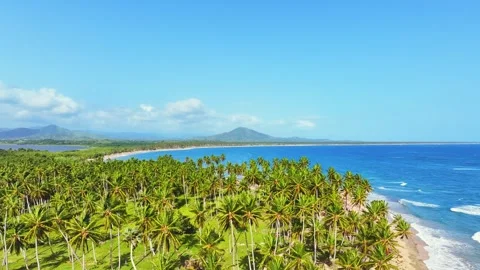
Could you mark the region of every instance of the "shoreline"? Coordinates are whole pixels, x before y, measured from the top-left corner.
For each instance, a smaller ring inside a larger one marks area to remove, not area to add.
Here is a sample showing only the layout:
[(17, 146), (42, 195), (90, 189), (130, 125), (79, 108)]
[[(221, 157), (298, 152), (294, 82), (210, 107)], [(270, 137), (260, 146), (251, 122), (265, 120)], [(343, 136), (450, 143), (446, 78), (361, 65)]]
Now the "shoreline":
[(427, 146), (446, 145), (478, 145), (479, 143), (424, 143), (418, 142), (420, 143), (322, 143), (300, 144), (284, 143), (286, 144), (256, 144), (234, 145), (208, 145), (187, 147), (161, 148), (145, 150), (134, 150), (122, 152), (115, 153), (104, 155), (103, 159), (104, 161), (117, 159), (121, 157), (132, 156), (132, 155), (156, 152), (177, 151), (199, 149), (231, 148), (239, 148), (262, 147), (304, 147), (319, 146), (317, 147), (326, 146), (394, 146), (423, 145)]
[(412, 227), (410, 230), (413, 234), (407, 239), (399, 239), (398, 254), (396, 259), (400, 270), (429, 270), (425, 262), (425, 261), (429, 259), (428, 251), (424, 248), (428, 245), (418, 236), (418, 231)]
[[(412, 235), (407, 239), (398, 239), (398, 254), (395, 259), (400, 270), (429, 270), (425, 262), (429, 258), (428, 251), (424, 248), (428, 245), (418, 236), (418, 231), (412, 227), (411, 229)], [(122, 157), (126, 157), (140, 154), (156, 152), (179, 151), (186, 151), (196, 149), (236, 148), (243, 147), (285, 147), (330, 146), (347, 146), (358, 145), (356, 144), (352, 144), (348, 145), (344, 144), (337, 145), (329, 144), (288, 144), (280, 145), (282, 144), (275, 145), (270, 144), (266, 145), (226, 145), (198, 146), (179, 148), (181, 147), (173, 148), (162, 148), (147, 150), (135, 150), (110, 154), (104, 156), (103, 160), (106, 161), (111, 160), (115, 160)], [(395, 144), (399, 146), (404, 144)], [(380, 145), (378, 144), (370, 144), (373, 145)], [(367, 145), (366, 143), (361, 145)], [(392, 143), (387, 145), (393, 145)]]
[(196, 146), (188, 147), (180, 148), (182, 147), (170, 148), (162, 148), (147, 150), (135, 150), (129, 151), (110, 154), (105, 155), (103, 159), (105, 161), (110, 160), (114, 160), (121, 157), (133, 156), (134, 155), (155, 152), (180, 151), (184, 151), (196, 149), (206, 149), (229, 148), (233, 148), (268, 147), (297, 147), (320, 146), (324, 146), (317, 144), (268, 144), (264, 145), (249, 144), (245, 145), (228, 145)]

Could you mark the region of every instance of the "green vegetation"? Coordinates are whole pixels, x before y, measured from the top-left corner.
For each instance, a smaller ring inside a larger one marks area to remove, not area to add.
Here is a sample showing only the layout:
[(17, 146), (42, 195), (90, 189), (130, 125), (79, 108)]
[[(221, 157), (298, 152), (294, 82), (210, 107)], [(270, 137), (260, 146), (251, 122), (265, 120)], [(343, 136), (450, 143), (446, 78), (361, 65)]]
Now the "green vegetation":
[(92, 160), (85, 159), (124, 149), (112, 147), (60, 153), (29, 151), (0, 151), (0, 237), (4, 269), (250, 269), (320, 269), (329, 268), (352, 269), (394, 269), (397, 240), (409, 236), (409, 225), (398, 215), (390, 223), (386, 218), (388, 207), (385, 201), (367, 202), (367, 196), (371, 189), (369, 182), (359, 175), (348, 172), (343, 175), (330, 168), (324, 173), (319, 165), (310, 166), (308, 159), (293, 160), (279, 159), (269, 162), (261, 158), (240, 164), (225, 162), (225, 156), (209, 156), (196, 160), (176, 161), (170, 155), (153, 160), (104, 161), (100, 158)]

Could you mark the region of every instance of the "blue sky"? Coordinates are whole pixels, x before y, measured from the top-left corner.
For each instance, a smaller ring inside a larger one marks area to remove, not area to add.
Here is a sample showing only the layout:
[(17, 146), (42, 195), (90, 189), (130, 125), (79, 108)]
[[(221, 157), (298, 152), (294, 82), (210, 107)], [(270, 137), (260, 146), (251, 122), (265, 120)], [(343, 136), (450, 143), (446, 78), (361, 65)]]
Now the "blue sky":
[(0, 10), (0, 127), (29, 126), (50, 123), (76, 129), (149, 132), (165, 134), (210, 134), (244, 126), (277, 136), (298, 136), (318, 138), (372, 140), (432, 140), (479, 141), (480, 91), (480, 1), (157, 1), (34, 1), (1, 1)]

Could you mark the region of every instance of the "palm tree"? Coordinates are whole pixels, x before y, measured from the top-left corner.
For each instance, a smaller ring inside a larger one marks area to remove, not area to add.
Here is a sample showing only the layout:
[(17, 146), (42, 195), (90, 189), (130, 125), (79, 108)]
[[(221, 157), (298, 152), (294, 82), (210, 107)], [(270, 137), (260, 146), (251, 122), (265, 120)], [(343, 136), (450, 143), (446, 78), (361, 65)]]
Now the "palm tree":
[(132, 265), (133, 269), (135, 270), (137, 269), (134, 260), (134, 256), (133, 252), (136, 247), (141, 240), (140, 234), (138, 230), (129, 228), (125, 231), (124, 236), (124, 241), (128, 243), (130, 248), (130, 258)]
[(397, 232), (397, 236), (400, 236), (402, 240), (404, 238), (408, 238), (412, 233), (410, 224), (400, 217), (400, 219), (396, 222), (396, 226), (395, 229)]
[(337, 247), (337, 233), (338, 223), (340, 219), (343, 215), (344, 213), (343, 209), (340, 204), (336, 201), (334, 201), (327, 207), (326, 211), (325, 222), (330, 225), (331, 228), (333, 225), (334, 241), (334, 247), (333, 260), (335, 261), (336, 257)]
[(283, 257), (279, 256), (274, 256), (268, 263), (266, 269), (273, 270), (282, 270), (286, 269), (285, 261)]
[(112, 251), (113, 238), (112, 231), (113, 227), (117, 227), (118, 249), (119, 253), (118, 257), (119, 263), (119, 269), (120, 267), (121, 256), (120, 251), (120, 236), (119, 232), (123, 219), (126, 213), (125, 204), (124, 204), (118, 200), (114, 200), (111, 196), (107, 194), (104, 199), (100, 202), (98, 212), (103, 222), (104, 229), (108, 231), (110, 239), (109, 244), (110, 242), (109, 256), (110, 254), (110, 267), (113, 268), (113, 263), (112, 265), (113, 257), (113, 249)]
[(388, 205), (385, 201), (381, 200), (375, 200), (371, 202), (366, 206), (366, 210), (364, 211), (371, 221), (376, 222), (385, 217), (388, 211)]
[(203, 269), (208, 270), (220, 270), (222, 269), (222, 265), (221, 263), (222, 259), (220, 255), (213, 253), (207, 253), (205, 256), (201, 257), (201, 261), (202, 263)]
[(38, 253), (38, 239), (43, 240), (48, 238), (48, 232), (52, 230), (52, 225), (51, 220), (47, 212), (47, 208), (42, 206), (38, 206), (40, 207), (35, 207), (31, 213), (28, 213), (23, 216), (23, 221), (22, 221), (27, 229), (25, 236), (26, 240), (34, 240), (35, 246), (35, 253), (37, 265), (37, 269), (41, 270), (40, 269), (40, 263)]
[(275, 246), (274, 255), (278, 254), (277, 253), (279, 237), (280, 237), (280, 230), (281, 224), (290, 224), (290, 206), (287, 202), (287, 198), (282, 195), (275, 197), (270, 207), (267, 211), (266, 216), (271, 226), (275, 226)]
[(287, 257), (291, 260), (290, 261), (287, 265), (286, 269), (308, 269), (313, 267), (312, 256), (312, 254), (305, 249), (305, 245), (301, 243), (295, 243), (292, 248), (290, 253)]
[(151, 232), (154, 227), (154, 221), (156, 214), (155, 210), (149, 205), (147, 205), (143, 207), (135, 214), (135, 224), (140, 232), (142, 237), (142, 241), (146, 247), (148, 245), (152, 254), (155, 255), (155, 253), (152, 242), (151, 237)]
[(95, 244), (97, 244), (101, 241), (102, 237), (100, 230), (102, 226), (97, 220), (85, 212), (75, 217), (72, 221), (67, 224), (67, 232), (70, 237), (70, 244), (76, 248), (82, 250), (82, 269), (86, 269), (85, 260), (85, 252), (89, 250), (89, 242), (90, 240), (93, 251), (94, 258), (96, 257), (94, 248)]
[(74, 215), (73, 210), (67, 203), (61, 201), (57, 201), (55, 206), (52, 207), (50, 213), (52, 220), (52, 222), (55, 228), (60, 234), (66, 242), (70, 260), (73, 265), (76, 256), (78, 260), (78, 258), (70, 244), (67, 233), (65, 233), (67, 221), (71, 219)]
[(386, 247), (381, 244), (376, 244), (378, 245), (375, 245), (369, 257), (371, 261), (371, 265), (374, 269), (383, 270), (397, 269), (399, 268), (389, 262), (394, 258), (394, 253), (388, 253)]
[[(241, 198), (241, 202), (242, 206), (241, 210), (242, 216), (244, 223), (248, 224), (250, 234), (251, 242), (251, 252), (253, 269), (256, 270), (255, 260), (255, 256), (254, 252), (255, 248), (255, 241), (254, 243), (252, 224), (258, 227), (258, 222), (261, 218), (262, 211), (259, 208), (256, 197), (248, 193), (244, 193)], [(248, 252), (248, 245), (247, 247), (247, 254)]]
[(349, 249), (339, 254), (338, 260), (338, 264), (342, 270), (361, 270), (365, 268), (364, 257), (359, 253), (357, 249)]
[(152, 230), (153, 239), (157, 246), (157, 250), (162, 250), (162, 254), (164, 254), (172, 248), (170, 247), (176, 247), (180, 244), (177, 237), (181, 232), (179, 225), (179, 214), (175, 211), (170, 211), (166, 212), (162, 212), (154, 221), (154, 226)]
[(220, 225), (224, 231), (230, 230), (231, 234), (230, 238), (230, 242), (232, 247), (232, 267), (238, 267), (236, 260), (236, 244), (234, 232), (235, 228), (240, 225), (241, 217), (241, 207), (238, 201), (235, 197), (228, 196), (223, 199), (221, 204), (218, 209), (219, 213), (219, 217)]
[[(28, 261), (26, 256), (27, 240), (26, 242), (24, 235), (23, 237), (22, 231), (24, 230), (23, 223), (16, 221), (18, 222), (15, 222), (11, 229), (12, 230), (10, 234), (9, 238), (6, 239), (6, 244), (10, 252), (14, 252), (17, 256), (21, 252), (24, 259), (25, 264), (25, 268), (28, 270), (29, 269), (28, 265)], [(8, 261), (6, 261), (6, 267), (8, 270)]]
[(297, 209), (297, 213), (296, 214), (300, 219), (302, 223), (302, 228), (300, 242), (304, 243), (305, 222), (306, 218), (311, 215), (315, 202), (315, 200), (313, 196), (307, 195), (303, 195), (299, 197), (298, 204), (296, 205)]
[(198, 203), (196, 200), (190, 210), (194, 215), (193, 223), (197, 226), (201, 235), (202, 231), (202, 230), (207, 219), (208, 208), (209, 207), (204, 204)]
[(196, 236), (199, 245), (201, 250), (200, 255), (205, 256), (208, 254), (213, 254), (220, 255), (224, 253), (223, 249), (219, 248), (220, 243), (224, 241), (224, 240), (223, 236), (215, 232), (215, 230), (209, 229), (208, 226), (203, 234), (197, 233)]

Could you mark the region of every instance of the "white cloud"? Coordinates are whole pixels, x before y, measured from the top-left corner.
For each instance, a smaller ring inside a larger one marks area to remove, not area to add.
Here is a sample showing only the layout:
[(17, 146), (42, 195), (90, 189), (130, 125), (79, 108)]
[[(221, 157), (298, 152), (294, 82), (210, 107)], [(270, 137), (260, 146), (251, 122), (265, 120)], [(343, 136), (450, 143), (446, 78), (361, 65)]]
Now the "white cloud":
[(192, 98), (173, 102), (167, 104), (164, 110), (165, 115), (170, 117), (177, 118), (187, 118), (190, 116), (199, 115), (203, 115), (207, 112), (205, 107), (202, 101), (196, 98)]
[(250, 127), (263, 122), (257, 116), (241, 113), (228, 114), (217, 112), (206, 105), (198, 98), (191, 98), (163, 104), (139, 104), (137, 108), (119, 107), (108, 108), (102, 107), (96, 109), (81, 106), (78, 102), (52, 88), (27, 89), (8, 87), (0, 81), (0, 120), (36, 123), (76, 124), (75, 128), (88, 128), (103, 129), (128, 130), (134, 127), (138, 130), (163, 131), (209, 132), (216, 131), (222, 131), (240, 126)]
[(297, 120), (296, 123), (296, 127), (300, 128), (304, 128), (309, 129), (316, 127), (316, 125), (313, 121), (309, 120)]
[(152, 112), (154, 109), (154, 107), (150, 105), (142, 104), (140, 104), (140, 107), (143, 111), (148, 112)]
[(67, 124), (72, 122), (81, 112), (82, 108), (79, 103), (70, 97), (64, 95), (52, 88), (26, 89), (15, 87), (10, 87), (0, 82), (0, 119), (3, 121), (9, 121), (28, 122), (37, 124), (44, 123), (50, 123)]
[(245, 125), (254, 125), (260, 123), (261, 121), (258, 117), (250, 115), (244, 114), (234, 114), (229, 116), (228, 115), (228, 119), (232, 124)]
[(55, 89), (49, 88), (43, 88), (35, 90), (30, 90), (18, 88), (7, 88), (4, 84), (0, 84), (0, 103), (7, 104), (17, 109), (17, 113), (21, 111), (23, 115), (33, 112), (40, 112), (49, 114), (62, 116), (63, 115), (70, 115), (78, 113), (80, 109), (80, 105), (71, 98), (58, 93)]

